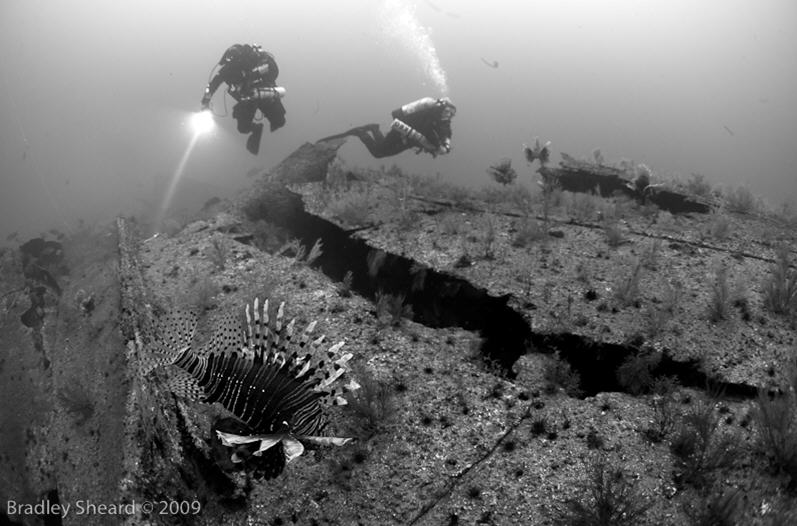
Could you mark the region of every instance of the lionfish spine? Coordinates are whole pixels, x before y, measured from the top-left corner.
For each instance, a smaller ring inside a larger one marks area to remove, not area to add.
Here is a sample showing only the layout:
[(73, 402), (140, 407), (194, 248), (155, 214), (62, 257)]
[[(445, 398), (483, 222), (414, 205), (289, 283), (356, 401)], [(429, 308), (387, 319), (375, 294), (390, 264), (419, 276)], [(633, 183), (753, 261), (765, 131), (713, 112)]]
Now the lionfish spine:
[(209, 404), (217, 402), (245, 423), (256, 433), (271, 433), (287, 429), (296, 435), (319, 436), (325, 426), (323, 408), (328, 405), (342, 405), (347, 403), (344, 394), (359, 387), (353, 380), (343, 387), (334, 384), (347, 372), (347, 363), (352, 357), (351, 353), (342, 353), (343, 341), (325, 350), (321, 348), (324, 337), (310, 339), (317, 322), (310, 322), (297, 340), (294, 339), (295, 319), (284, 324), (284, 303), (279, 304), (272, 326), (269, 314), (269, 302), (255, 299), (251, 306), (247, 304), (245, 310), (246, 327), (242, 327), (238, 318), (225, 316), (208, 343), (196, 352), (191, 345), (197, 318), (182, 313), (165, 318), (158, 348), (165, 349), (159, 363), (164, 361), (163, 356), (172, 356), (170, 363), (187, 373), (180, 381), (180, 393), (201, 393), (201, 399)]

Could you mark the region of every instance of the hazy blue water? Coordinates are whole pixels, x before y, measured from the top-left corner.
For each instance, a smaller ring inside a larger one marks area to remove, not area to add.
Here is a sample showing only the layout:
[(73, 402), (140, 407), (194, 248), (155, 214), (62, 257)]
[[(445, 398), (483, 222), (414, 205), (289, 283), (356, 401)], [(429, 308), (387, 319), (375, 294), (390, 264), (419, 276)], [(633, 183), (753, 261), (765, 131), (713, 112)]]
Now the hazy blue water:
[[(78, 216), (91, 220), (139, 210), (160, 191), (157, 180), (172, 175), (190, 139), (185, 116), (196, 109), (210, 70), (228, 44), (255, 41), (274, 53), (282, 71), (278, 82), (286, 87), (287, 126), (264, 138), (258, 159), (248, 154), (228, 115), (215, 135), (201, 139), (186, 166), (185, 177), (196, 183), (191, 200), (248, 185), (247, 170), (272, 166), (302, 143), (366, 122), (388, 123), (391, 109), (424, 95), (438, 95), (447, 89), (459, 110), (454, 122), (454, 152), (436, 160), (407, 153), (390, 160), (410, 169), (473, 183), (488, 182), (483, 169), (499, 158), (511, 156), (525, 181), (532, 180), (520, 154), (520, 145), (538, 135), (553, 141), (555, 162), (560, 151), (586, 156), (599, 146), (608, 160), (630, 157), (662, 173), (703, 172), (710, 180), (730, 184), (749, 182), (755, 191), (777, 202), (797, 196), (797, 4), (792, 0), (546, 1), (461, 1), (339, 0), (335, 2), (89, 1), (3, 0), (0, 4), (0, 242), (14, 229), (30, 236), (62, 219), (72, 225)], [(348, 162), (374, 164), (361, 145), (353, 140), (341, 152)], [(220, 92), (214, 100), (217, 111), (224, 111)], [(500, 62), (497, 69), (488, 68), (481, 59)]]

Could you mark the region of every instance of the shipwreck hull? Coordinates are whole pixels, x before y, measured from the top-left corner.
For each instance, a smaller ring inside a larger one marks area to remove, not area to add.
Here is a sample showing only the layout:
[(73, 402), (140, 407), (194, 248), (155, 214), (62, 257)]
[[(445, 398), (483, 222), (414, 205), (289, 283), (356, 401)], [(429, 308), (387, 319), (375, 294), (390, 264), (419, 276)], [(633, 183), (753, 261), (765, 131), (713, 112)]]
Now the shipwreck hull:
[(627, 171), (618, 168), (576, 159), (563, 153), (563, 159), (557, 168), (542, 167), (537, 171), (547, 180), (555, 181), (562, 190), (583, 193), (595, 193), (604, 197), (609, 197), (620, 194), (643, 202), (652, 204), (663, 210), (674, 214), (695, 213), (711, 213), (711, 204), (695, 196), (657, 187), (651, 187), (642, 195), (633, 188), (632, 181), (627, 176)]

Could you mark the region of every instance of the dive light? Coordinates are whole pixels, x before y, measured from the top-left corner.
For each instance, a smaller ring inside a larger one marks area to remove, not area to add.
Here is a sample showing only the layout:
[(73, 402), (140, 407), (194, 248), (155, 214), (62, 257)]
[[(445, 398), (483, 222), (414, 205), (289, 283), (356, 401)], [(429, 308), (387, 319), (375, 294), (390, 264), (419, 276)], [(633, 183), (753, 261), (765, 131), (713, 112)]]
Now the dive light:
[(194, 113), (191, 118), (191, 125), (193, 130), (196, 135), (204, 134), (209, 132), (215, 127), (215, 123), (212, 112), (208, 109), (207, 109)]

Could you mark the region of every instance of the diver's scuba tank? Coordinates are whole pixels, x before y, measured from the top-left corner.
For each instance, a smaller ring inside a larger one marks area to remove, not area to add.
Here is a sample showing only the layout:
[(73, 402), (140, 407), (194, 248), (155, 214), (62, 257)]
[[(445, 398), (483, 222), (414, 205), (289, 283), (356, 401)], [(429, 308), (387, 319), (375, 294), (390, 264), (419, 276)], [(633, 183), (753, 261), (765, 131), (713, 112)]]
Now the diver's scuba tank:
[(245, 100), (273, 101), (278, 100), (284, 97), (286, 93), (286, 88), (279, 86), (274, 87), (265, 87), (255, 88), (252, 95)]
[(391, 129), (397, 131), (401, 136), (414, 141), (422, 145), (427, 150), (431, 152), (436, 150), (434, 146), (428, 141), (426, 137), (416, 130), (400, 120), (396, 118), (391, 123)]
[(437, 104), (437, 100), (431, 97), (425, 97), (404, 105), (400, 108), (392, 113), (393, 117), (396, 118), (433, 108)]

